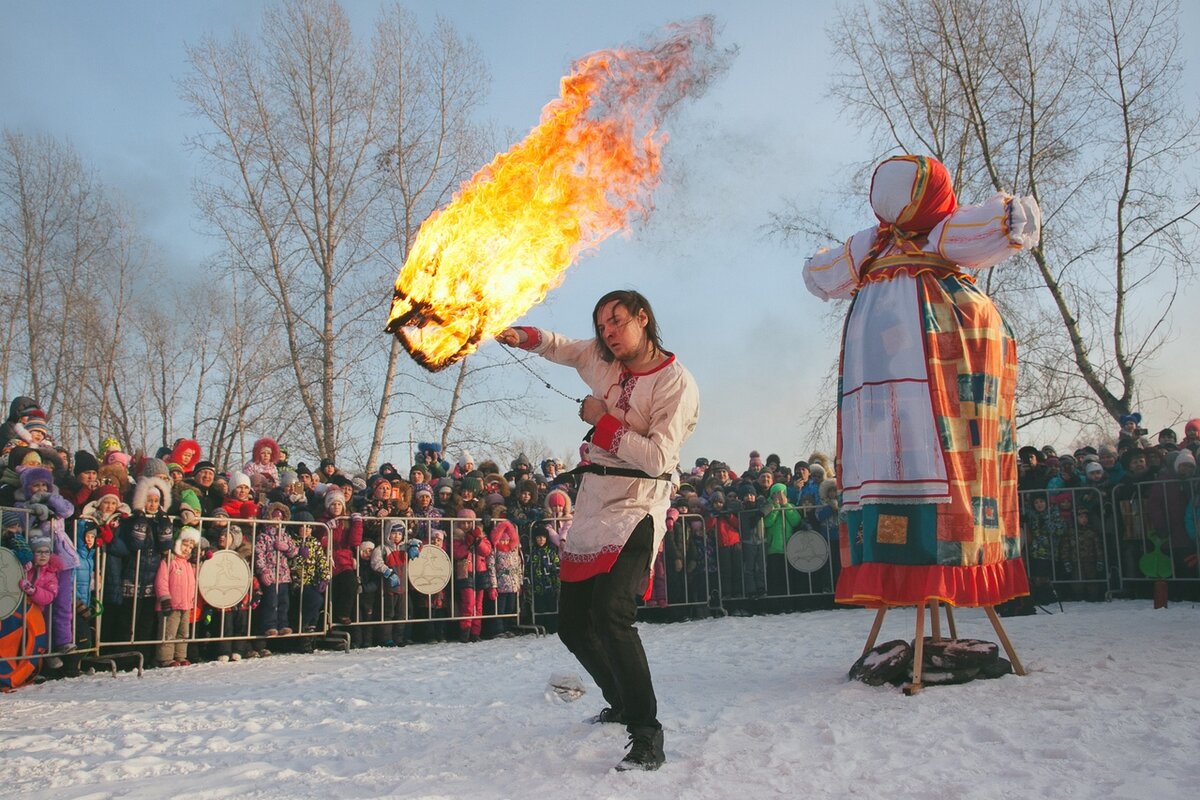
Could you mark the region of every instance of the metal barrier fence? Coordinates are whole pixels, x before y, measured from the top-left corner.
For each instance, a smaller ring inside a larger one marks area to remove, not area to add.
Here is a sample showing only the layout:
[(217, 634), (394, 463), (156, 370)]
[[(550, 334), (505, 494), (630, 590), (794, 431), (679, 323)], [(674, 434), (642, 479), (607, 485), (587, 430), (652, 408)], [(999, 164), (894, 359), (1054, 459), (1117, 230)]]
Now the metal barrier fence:
[(1023, 550), (1035, 601), (1050, 601), (1043, 588), (1067, 589), (1070, 599), (1098, 599), (1133, 590), (1144, 591), (1147, 584), (1163, 581), (1175, 592), (1179, 587), (1200, 585), (1200, 546), (1196, 534), (1200, 520), (1200, 478), (1141, 481), (1110, 486), (1086, 486), (1019, 491)]
[[(815, 518), (817, 507), (781, 505), (721, 515), (682, 513), (673, 521), (654, 562), (646, 609), (756, 608), (760, 601), (796, 598), (831, 598), (840, 568), (835, 514), (823, 525)], [(553, 630), (557, 618), (557, 574), (528, 593), (526, 615), (535, 625)], [(531, 532), (545, 525), (551, 545), (558, 545), (564, 528), (569, 531), (569, 518), (548, 517), (526, 524), (521, 537), (527, 541)], [(535, 566), (534, 553), (528, 551), (527, 572), (534, 583), (543, 559)]]
[(1115, 568), (1115, 540), (1112, 535), (1111, 505), (1106, 502), (1106, 494), (1097, 487), (1082, 486), (1040, 490), (1024, 490), (1017, 493), (1023, 554), (1033, 599), (1040, 606), (1058, 600), (1057, 590), (1063, 589), (1070, 593), (1069, 599), (1103, 599), (1119, 588), (1119, 577)]
[[(155, 581), (167, 569), (180, 520), (164, 515), (134, 515), (114, 527), (111, 540), (89, 547), (94, 532), (80, 519), (71, 531), (50, 515), (9, 507), (0, 558), (0, 686), (27, 679), (46, 660), (68, 656), (78, 665), (107, 665), (114, 673), (119, 660), (151, 658), (162, 665), (197, 657), (233, 659), (261, 655), (280, 637), (296, 648), (400, 645), (415, 641), (471, 640), (525, 630), (542, 632), (556, 628), (559, 547), (569, 532), (570, 518), (550, 517), (513, 524), (462, 517), (342, 517), (324, 522), (203, 518), (196, 523), (202, 541), (188, 560), (196, 579), (190, 595), (164, 609)], [(1159, 580), (1176, 586), (1200, 584), (1200, 478), (1019, 492), (1023, 552), (1034, 592), (1048, 586), (1080, 599), (1097, 599)], [(768, 505), (726, 514), (681, 514), (672, 521), (656, 559), (645, 609), (757, 608), (762, 600), (831, 597), (839, 571), (836, 515), (819, 506)], [(51, 535), (55, 554), (69, 566), (45, 584), (39, 605), (21, 581), (41, 574), (28, 547), (33, 533)], [(533, 534), (546, 533), (546, 547), (538, 547)]]
[(1200, 584), (1200, 543), (1197, 536), (1200, 520), (1200, 478), (1145, 481), (1114, 486), (1110, 492), (1116, 538), (1119, 543), (1116, 553), (1122, 583), (1136, 585), (1146, 582), (1165, 581), (1175, 586)]

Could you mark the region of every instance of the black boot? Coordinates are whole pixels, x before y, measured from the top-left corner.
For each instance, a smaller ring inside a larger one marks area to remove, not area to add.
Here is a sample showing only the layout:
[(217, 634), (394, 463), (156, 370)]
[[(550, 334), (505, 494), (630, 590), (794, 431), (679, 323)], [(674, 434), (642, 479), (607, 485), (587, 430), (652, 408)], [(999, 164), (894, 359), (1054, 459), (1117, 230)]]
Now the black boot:
[(608, 723), (625, 724), (623, 713), (610, 707), (606, 707), (597, 714), (586, 719), (585, 722), (589, 724), (599, 724)]
[(649, 771), (658, 769), (665, 761), (665, 756), (663, 748), (663, 732), (661, 727), (637, 727), (630, 730), (630, 737), (629, 751), (623, 760), (616, 765), (615, 769), (619, 771), (640, 770)]

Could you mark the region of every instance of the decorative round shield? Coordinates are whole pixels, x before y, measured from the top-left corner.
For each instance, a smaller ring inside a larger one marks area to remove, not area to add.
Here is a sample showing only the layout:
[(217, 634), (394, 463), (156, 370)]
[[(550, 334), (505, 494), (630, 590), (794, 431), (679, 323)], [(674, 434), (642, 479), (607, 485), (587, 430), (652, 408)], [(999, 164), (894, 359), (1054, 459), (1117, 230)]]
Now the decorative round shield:
[(251, 588), (251, 574), (249, 565), (236, 552), (229, 550), (215, 551), (210, 559), (203, 561), (199, 568), (197, 576), (197, 585), (200, 595), (211, 607), (225, 609), (238, 605)]
[(829, 561), (829, 547), (825, 539), (817, 531), (807, 530), (801, 530), (794, 533), (787, 542), (785, 549), (785, 556), (789, 564), (799, 572), (812, 573), (821, 569)]
[(408, 562), (408, 576), (410, 584), (418, 591), (427, 595), (432, 595), (442, 590), (449, 583), (452, 572), (452, 564), (448, 555), (437, 545), (422, 545), (419, 557)]
[(12, 615), (20, 606), (24, 595), (18, 584), (24, 576), (24, 570), (20, 562), (12, 551), (6, 548), (0, 548), (0, 620)]

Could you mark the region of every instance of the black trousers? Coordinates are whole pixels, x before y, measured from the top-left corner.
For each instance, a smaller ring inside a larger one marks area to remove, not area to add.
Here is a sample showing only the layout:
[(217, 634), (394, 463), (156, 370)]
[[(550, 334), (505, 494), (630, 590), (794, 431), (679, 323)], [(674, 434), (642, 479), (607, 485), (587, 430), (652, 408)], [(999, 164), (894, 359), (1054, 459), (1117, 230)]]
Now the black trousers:
[(559, 607), (559, 637), (597, 684), (609, 706), (623, 715), (628, 728), (660, 727), (657, 718), (657, 702), (645, 653), (635, 625), (637, 607), (636, 600), (638, 589), (644, 587), (649, 570), (653, 540), (653, 523), (648, 515), (635, 528), (610, 572), (577, 582), (561, 583)]

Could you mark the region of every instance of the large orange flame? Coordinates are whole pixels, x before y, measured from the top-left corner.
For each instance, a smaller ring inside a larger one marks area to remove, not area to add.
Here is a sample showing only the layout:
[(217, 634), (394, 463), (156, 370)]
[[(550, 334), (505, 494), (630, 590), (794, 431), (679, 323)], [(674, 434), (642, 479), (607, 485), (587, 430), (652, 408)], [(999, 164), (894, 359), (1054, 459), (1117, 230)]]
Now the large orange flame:
[(668, 38), (643, 49), (602, 51), (581, 59), (561, 82), (561, 95), (543, 109), (541, 121), (522, 141), (484, 167), (460, 188), (450, 204), (424, 221), (398, 277), (387, 330), (395, 334), (414, 359), (431, 370), (439, 370), (474, 351), (480, 342), (509, 326), (562, 281), (565, 270), (582, 254), (651, 209), (651, 195), (660, 178), (660, 151), (667, 137), (659, 128), (664, 115), (684, 97), (698, 95), (727, 64), (733, 52), (715, 50), (711, 16), (670, 28)]

